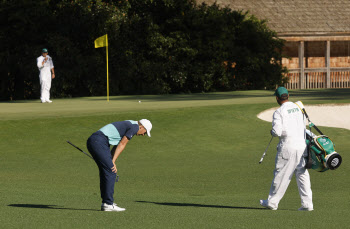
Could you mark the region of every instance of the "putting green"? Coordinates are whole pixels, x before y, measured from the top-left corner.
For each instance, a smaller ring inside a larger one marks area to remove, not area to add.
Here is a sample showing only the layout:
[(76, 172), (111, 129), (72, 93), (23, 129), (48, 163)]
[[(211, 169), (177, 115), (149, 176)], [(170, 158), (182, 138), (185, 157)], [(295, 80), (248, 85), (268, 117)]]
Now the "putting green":
[[(151, 111), (175, 108), (185, 108), (209, 106), (222, 105), (247, 104), (260, 104), (264, 103), (277, 105), (275, 101), (271, 96), (274, 91), (237, 91), (233, 92), (225, 92), (202, 94), (158, 95), (119, 96), (111, 96), (108, 103), (105, 97), (89, 97), (66, 99), (53, 99), (53, 104), (41, 104), (39, 100), (4, 102), (0, 102), (0, 120), (17, 119), (29, 119), (51, 117), (67, 117), (110, 114), (117, 114), (129, 112)], [(301, 100), (306, 104), (333, 103), (350, 103), (350, 89), (334, 89), (318, 90), (291, 90), (290, 94), (293, 101)]]
[[(350, 130), (320, 127), (335, 142), (337, 151), (343, 156), (343, 164), (338, 170), (319, 173), (310, 170), (315, 212), (297, 212), (300, 202), (294, 178), (285, 196), (282, 200), (278, 211), (265, 210), (259, 206), (259, 200), (267, 197), (272, 177), (277, 139), (273, 140), (262, 165), (258, 162), (269, 140), (270, 124), (255, 117), (261, 111), (276, 106), (271, 90), (221, 93), (156, 96), (132, 96), (112, 97), (108, 104), (104, 97), (57, 99), (51, 104), (41, 104), (37, 101), (0, 102), (0, 141), (1, 145), (0, 158), (0, 223), (3, 228), (280, 228), (302, 228), (306, 226), (322, 228), (348, 228), (349, 197), (348, 192), (350, 187), (348, 175), (350, 170), (347, 166)], [(113, 121), (131, 119), (136, 120), (146, 117), (153, 122), (152, 137), (134, 137), (118, 160), (117, 165), (120, 181), (116, 185), (116, 202), (127, 210), (121, 213), (99, 211), (100, 204), (98, 170), (93, 161), (64, 141), (69, 140), (85, 150), (85, 143), (90, 134), (104, 125)], [(350, 103), (350, 89), (331, 90), (291, 91), (291, 100), (302, 100), (304, 104), (333, 103)]]

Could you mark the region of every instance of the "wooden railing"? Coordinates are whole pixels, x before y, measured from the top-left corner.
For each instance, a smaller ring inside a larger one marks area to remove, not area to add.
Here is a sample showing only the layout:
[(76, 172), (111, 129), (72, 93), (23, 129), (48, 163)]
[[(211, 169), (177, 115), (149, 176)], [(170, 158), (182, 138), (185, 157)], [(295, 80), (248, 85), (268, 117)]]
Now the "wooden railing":
[(305, 80), (305, 85), (306, 89), (315, 88), (326, 88), (326, 72), (309, 72), (311, 73), (306, 73)]
[(331, 88), (350, 88), (350, 73), (349, 71), (347, 72), (332, 72), (331, 75)]
[[(304, 81), (304, 85), (305, 89), (318, 88), (327, 88), (327, 74), (326, 69), (322, 68), (314, 69), (308, 68), (310, 69), (305, 69)], [(350, 68), (343, 69), (339, 68), (331, 68), (330, 77), (330, 88), (350, 88)], [(290, 80), (284, 85), (288, 89), (301, 89), (301, 76), (300, 69), (292, 69), (285, 76)]]
[(285, 84), (285, 88), (290, 89), (300, 89), (300, 73), (287, 73), (286, 76), (289, 80), (288, 83)]

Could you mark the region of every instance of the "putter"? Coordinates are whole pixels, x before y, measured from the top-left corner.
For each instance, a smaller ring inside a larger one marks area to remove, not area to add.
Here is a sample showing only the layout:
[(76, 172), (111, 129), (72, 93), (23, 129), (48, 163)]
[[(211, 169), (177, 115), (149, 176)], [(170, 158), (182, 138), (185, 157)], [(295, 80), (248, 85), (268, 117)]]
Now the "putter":
[(271, 143), (274, 136), (272, 136), (270, 141), (263, 154), (259, 162), (259, 164), (261, 164), (266, 154), (268, 148), (270, 144)]
[[(89, 157), (93, 160), (94, 160), (93, 157), (92, 157), (85, 152), (81, 149), (72, 143), (68, 140), (67, 139), (67, 143), (68, 143), (83, 153), (87, 156)], [(119, 180), (119, 176), (117, 174), (116, 178), (116, 182), (120, 181)]]

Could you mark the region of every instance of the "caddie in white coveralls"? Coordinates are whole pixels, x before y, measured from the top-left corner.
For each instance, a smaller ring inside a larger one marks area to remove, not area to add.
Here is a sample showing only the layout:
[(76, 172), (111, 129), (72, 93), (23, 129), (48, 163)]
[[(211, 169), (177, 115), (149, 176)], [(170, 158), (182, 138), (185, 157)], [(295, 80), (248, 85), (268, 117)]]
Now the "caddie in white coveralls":
[(299, 194), (301, 198), (301, 207), (297, 210), (302, 211), (312, 211), (313, 207), (311, 185), (309, 173), (305, 167), (306, 162), (305, 158), (307, 149), (305, 138), (306, 126), (303, 114), (299, 107), (294, 103), (288, 100), (289, 96), (287, 89), (283, 87), (280, 87), (275, 90), (276, 100), (281, 107), (274, 112), (273, 117), (271, 134), (275, 137), (279, 137), (280, 140), (277, 146), (277, 153), (275, 163), (274, 177), (271, 186), (268, 198), (267, 200), (260, 200), (261, 205), (272, 210), (277, 210), (279, 203), (286, 191), (293, 175), (295, 172)]
[[(54, 67), (52, 59), (48, 54), (48, 50), (47, 49), (43, 49), (42, 51), (42, 55), (41, 56), (37, 58), (37, 66), (40, 72), (39, 76), (40, 80), (41, 88), (41, 98), (40, 98), (42, 103), (52, 103), (51, 99), (50, 101), (50, 96), (51, 80), (55, 78)], [(52, 71), (52, 76), (51, 74)]]

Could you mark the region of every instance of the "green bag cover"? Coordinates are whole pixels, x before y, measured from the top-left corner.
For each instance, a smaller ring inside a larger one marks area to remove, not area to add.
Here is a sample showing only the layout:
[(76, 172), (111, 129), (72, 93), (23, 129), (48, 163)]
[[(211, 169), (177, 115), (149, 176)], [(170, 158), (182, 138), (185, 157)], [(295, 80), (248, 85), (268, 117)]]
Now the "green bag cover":
[(319, 147), (320, 148), (328, 154), (335, 152), (334, 144), (333, 143), (327, 136), (323, 135), (322, 135), (314, 138), (314, 139), (316, 143)]
[(327, 136), (323, 135), (319, 136), (314, 137), (310, 142), (310, 140), (306, 140), (307, 143), (309, 147), (309, 157), (311, 157), (312, 163), (311, 168), (319, 172), (324, 172), (330, 169), (333, 170), (339, 167), (342, 161), (342, 159), (340, 155), (335, 151), (335, 147), (333, 142)]

